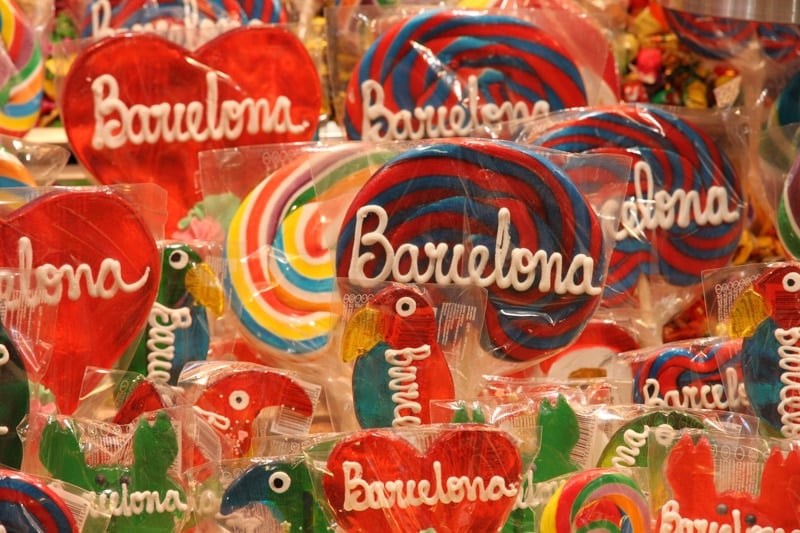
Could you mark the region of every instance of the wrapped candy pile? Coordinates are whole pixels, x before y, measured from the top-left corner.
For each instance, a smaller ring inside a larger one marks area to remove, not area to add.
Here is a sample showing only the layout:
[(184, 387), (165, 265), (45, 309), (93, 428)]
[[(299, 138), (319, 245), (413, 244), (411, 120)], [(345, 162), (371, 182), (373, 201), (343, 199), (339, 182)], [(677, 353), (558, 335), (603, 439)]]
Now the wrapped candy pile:
[[(33, 2), (0, 1), (0, 532), (279, 532), (800, 533), (800, 222), (800, 22), (784, 4), (749, 11), (710, 1), (703, 14), (655, 0), (547, 0), (423, 3), (97, 0)], [(61, 132), (64, 146), (41, 142), (42, 131)], [(82, 173), (81, 184), (65, 183), (68, 168)]]

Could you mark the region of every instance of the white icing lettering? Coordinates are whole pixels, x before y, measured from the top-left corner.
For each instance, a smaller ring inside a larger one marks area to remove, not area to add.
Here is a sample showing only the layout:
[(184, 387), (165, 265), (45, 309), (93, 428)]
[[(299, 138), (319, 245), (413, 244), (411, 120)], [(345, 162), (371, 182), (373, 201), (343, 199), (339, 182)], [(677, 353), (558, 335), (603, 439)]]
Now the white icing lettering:
[(723, 186), (712, 186), (707, 189), (704, 203), (700, 196), (700, 191), (679, 189), (671, 192), (664, 190), (655, 191), (652, 169), (648, 163), (639, 160), (634, 166), (634, 180), (635, 196), (622, 202), (620, 228), (615, 236), (618, 241), (628, 238), (639, 238), (642, 230), (671, 229), (676, 225), (681, 228), (687, 228), (693, 221), (700, 226), (710, 225), (715, 226), (736, 221), (741, 217), (738, 209), (730, 210), (728, 192)]
[(175, 348), (175, 330), (189, 328), (192, 324), (191, 308), (185, 307), (174, 309), (167, 307), (155, 301), (152, 307), (148, 319), (149, 330), (146, 343), (147, 355), (147, 377), (157, 382), (165, 383), (169, 380)]
[(679, 390), (672, 390), (661, 393), (659, 380), (649, 377), (642, 388), (643, 403), (650, 406), (663, 407), (702, 409), (716, 409), (720, 410), (735, 409), (750, 406), (744, 383), (740, 382), (735, 368), (729, 367), (724, 370), (724, 382), (710, 385), (702, 385), (701, 387), (686, 385)]
[(229, 418), (221, 414), (214, 412), (205, 410), (195, 405), (193, 409), (198, 415), (202, 417), (211, 425), (223, 431), (230, 429), (231, 423)]
[(779, 356), (779, 366), (783, 371), (779, 379), (783, 385), (780, 391), (780, 400), (777, 410), (781, 417), (781, 433), (788, 438), (800, 438), (800, 348), (797, 344), (800, 337), (800, 326), (788, 329), (776, 328), (774, 335), (780, 345), (778, 350)]
[(661, 523), (658, 533), (800, 533), (800, 529), (785, 530), (781, 528), (755, 525), (747, 526), (740, 510), (736, 509), (731, 510), (731, 524), (722, 524), (704, 519), (696, 519), (684, 518), (680, 513), (680, 507), (678, 502), (674, 500), (668, 500), (660, 510), (660, 519)]
[[(482, 99), (476, 75), (468, 76), (466, 96), (462, 94), (461, 103), (452, 107), (427, 105), (409, 110), (394, 112), (385, 106), (385, 96), (383, 87), (374, 80), (366, 80), (360, 86), (363, 105), (363, 115), (361, 133), (362, 139), (366, 141), (397, 140), (417, 140), (425, 138), (439, 138), (471, 136), (479, 126), (494, 126), (505, 121), (544, 117), (550, 110), (549, 102), (543, 100), (537, 101), (529, 108), (528, 103), (521, 101), (514, 103), (506, 101), (499, 105), (494, 103), (480, 103)], [(464, 92), (459, 88), (459, 94)]]
[(390, 366), (388, 373), (390, 379), (388, 387), (393, 391), (392, 400), (395, 405), (392, 426), (397, 427), (403, 427), (420, 425), (422, 421), (420, 417), (414, 416), (421, 412), (422, 406), (419, 402), (419, 386), (416, 380), (417, 367), (413, 365), (414, 362), (424, 360), (432, 354), (428, 344), (415, 348), (408, 348), (400, 350), (386, 349), (384, 356), (386, 361)]
[(204, 102), (196, 101), (175, 104), (161, 103), (148, 106), (140, 104), (129, 105), (119, 98), (119, 83), (111, 74), (99, 75), (91, 84), (94, 107), (94, 126), (92, 144), (93, 149), (116, 149), (126, 145), (154, 144), (161, 141), (172, 142), (234, 140), (239, 138), (244, 131), (250, 134), (276, 132), (303, 133), (310, 125), (306, 120), (301, 124), (292, 123), (291, 102), (287, 96), (279, 96), (273, 104), (263, 98), (255, 99), (248, 97), (241, 101), (225, 100), (219, 103), (218, 76), (217, 72), (207, 72), (206, 77), (206, 96)]
[[(357, 211), (354, 242), (348, 277), (376, 283), (392, 279), (408, 282), (488, 286), (495, 285), (501, 289), (513, 289), (520, 292), (526, 291), (535, 286), (540, 292), (560, 294), (583, 294), (598, 295), (602, 289), (591, 284), (594, 273), (594, 260), (584, 254), (576, 254), (565, 270), (564, 257), (559, 253), (548, 254), (545, 250), (532, 251), (524, 248), (511, 248), (510, 226), (511, 216), (508, 208), (501, 208), (498, 212), (498, 224), (494, 257), (494, 269), (485, 274), (486, 267), (490, 264), (491, 254), (488, 248), (482, 245), (473, 246), (466, 258), (464, 244), (457, 244), (452, 247), (445, 243), (425, 243), (421, 254), (417, 246), (402, 243), (396, 251), (384, 234), (388, 221), (388, 215), (382, 207), (368, 204)], [(381, 270), (372, 277), (367, 276), (365, 270), (366, 265), (377, 258), (376, 254), (369, 249), (375, 245), (382, 250), (386, 258)], [(377, 217), (377, 226), (373, 231), (364, 232), (364, 221), (371, 216)], [(405, 256), (409, 257), (411, 265), (407, 271), (401, 271), (400, 260)], [(426, 269), (421, 269), (419, 261), (422, 254), (428, 261)], [(451, 263), (446, 267), (448, 255)]]
[(649, 435), (652, 433), (660, 444), (669, 445), (675, 437), (675, 429), (668, 424), (660, 424), (654, 428), (644, 425), (642, 431), (637, 431), (632, 428), (627, 429), (623, 434), (623, 444), (617, 447), (615, 451), (615, 455), (611, 461), (614, 467), (632, 467), (636, 465), (636, 460), (639, 456), (643, 447), (647, 444)]
[[(0, 298), (5, 302), (8, 309), (16, 309), (20, 304), (31, 307), (41, 304), (58, 305), (63, 297), (64, 281), (67, 287), (66, 295), (68, 299), (74, 301), (82, 297), (82, 281), (90, 298), (112, 299), (118, 292), (131, 293), (139, 291), (149, 279), (150, 268), (146, 268), (140, 278), (130, 283), (123, 278), (120, 261), (109, 258), (103, 259), (96, 277), (88, 264), (80, 264), (76, 267), (67, 264), (59, 266), (44, 264), (33, 269), (33, 253), (31, 241), (28, 237), (21, 237), (18, 242), (18, 254), (19, 266), (18, 271), (0, 270)], [(15, 285), (15, 274), (19, 275), (17, 287)]]
[(503, 498), (516, 498), (518, 491), (518, 484), (508, 485), (502, 476), (494, 475), (487, 482), (483, 477), (451, 476), (446, 479), (442, 479), (441, 464), (438, 460), (433, 462), (434, 480), (398, 480), (366, 482), (362, 477), (363, 469), (360, 463), (345, 460), (342, 464), (344, 474), (345, 492), (343, 506), (346, 511), (363, 511), (369, 509), (381, 509), (417, 507), (424, 505), (431, 506), (442, 504), (458, 503), (462, 501), (497, 501)]
[[(180, 492), (172, 489), (166, 491), (163, 497), (156, 491), (140, 491), (128, 492), (127, 484), (122, 484), (121, 493), (106, 491), (99, 495), (99, 506), (104, 509), (110, 509), (113, 516), (123, 516), (127, 517), (144, 514), (165, 513), (186, 512), (189, 508), (188, 504), (182, 501)], [(98, 494), (92, 493), (88, 496), (94, 500), (98, 500)]]

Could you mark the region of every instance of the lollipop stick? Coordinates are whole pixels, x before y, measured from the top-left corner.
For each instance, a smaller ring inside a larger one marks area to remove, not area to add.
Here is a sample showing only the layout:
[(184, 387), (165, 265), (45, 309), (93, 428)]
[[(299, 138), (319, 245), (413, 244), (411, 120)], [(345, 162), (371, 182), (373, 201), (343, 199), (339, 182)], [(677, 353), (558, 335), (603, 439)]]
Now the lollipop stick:
[(644, 275), (639, 275), (637, 283), (637, 291), (641, 316), (644, 326), (641, 331), (642, 343), (643, 346), (652, 346), (660, 343), (660, 336), (658, 333), (658, 323), (653, 305), (651, 287), (648, 278)]

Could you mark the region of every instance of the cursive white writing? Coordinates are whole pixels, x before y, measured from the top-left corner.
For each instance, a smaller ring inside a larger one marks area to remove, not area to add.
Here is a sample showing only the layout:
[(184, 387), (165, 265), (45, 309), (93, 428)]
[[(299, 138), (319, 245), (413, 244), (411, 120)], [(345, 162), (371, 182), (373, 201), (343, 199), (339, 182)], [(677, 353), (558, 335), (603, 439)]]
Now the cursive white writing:
[(14, 271), (0, 269), (0, 300), (4, 301), (8, 309), (14, 309), (21, 304), (31, 308), (42, 303), (49, 305), (58, 305), (62, 300), (65, 280), (67, 287), (66, 296), (73, 301), (80, 299), (83, 293), (81, 284), (83, 280), (87, 294), (92, 298), (111, 299), (119, 292), (132, 293), (139, 291), (148, 280), (150, 271), (149, 266), (136, 281), (129, 283), (123, 278), (120, 261), (109, 258), (103, 259), (96, 277), (89, 264), (82, 263), (75, 267), (68, 264), (57, 266), (47, 263), (33, 268), (33, 253), (31, 241), (28, 237), (21, 237), (18, 242), (18, 270)]
[(191, 308), (183, 307), (175, 309), (167, 307), (156, 301), (152, 307), (148, 319), (149, 331), (146, 343), (147, 353), (147, 377), (157, 382), (166, 383), (169, 379), (175, 352), (175, 330), (189, 328), (192, 324)]
[(701, 191), (679, 189), (671, 192), (664, 190), (655, 191), (654, 179), (651, 166), (647, 162), (639, 161), (634, 165), (634, 180), (635, 196), (625, 200), (622, 205), (620, 223), (621, 228), (615, 236), (618, 241), (627, 238), (639, 238), (641, 230), (671, 229), (676, 225), (681, 228), (687, 228), (693, 222), (700, 226), (712, 225), (714, 226), (737, 221), (741, 215), (738, 209), (730, 210), (728, 191), (723, 186), (711, 186), (705, 192), (705, 201), (701, 200)]
[(306, 121), (296, 125), (292, 120), (290, 99), (280, 95), (273, 104), (264, 98), (255, 99), (248, 97), (241, 101), (229, 100), (219, 101), (218, 73), (213, 71), (206, 74), (206, 93), (204, 102), (195, 100), (187, 103), (170, 104), (166, 102), (149, 105), (135, 103), (130, 105), (119, 98), (119, 84), (116, 78), (109, 74), (99, 75), (91, 84), (93, 97), (95, 126), (93, 131), (92, 144), (93, 149), (117, 149), (129, 143), (133, 145), (154, 144), (162, 140), (168, 142), (203, 142), (207, 140), (237, 140), (245, 131), (250, 134), (277, 132), (298, 134), (303, 132), (311, 125)]
[(659, 380), (649, 377), (642, 388), (643, 404), (658, 407), (666, 407), (704, 409), (716, 409), (723, 410), (750, 406), (744, 383), (739, 382), (738, 374), (735, 368), (727, 367), (724, 373), (724, 383), (706, 384), (699, 387), (691, 385), (685, 385), (679, 390), (672, 390), (661, 393)]
[(104, 509), (109, 508), (114, 516), (124, 516), (128, 517), (136, 515), (160, 513), (173, 513), (177, 511), (186, 512), (189, 507), (187, 503), (182, 501), (180, 492), (171, 489), (166, 491), (163, 497), (156, 491), (140, 491), (128, 492), (127, 484), (122, 484), (121, 493), (114, 491), (107, 491), (100, 494), (91, 493), (88, 497), (93, 500), (99, 500), (100, 507)]
[[(471, 74), (467, 81), (467, 92), (460, 97), (461, 102), (451, 107), (443, 106), (435, 107), (431, 105), (393, 112), (385, 104), (384, 88), (376, 80), (366, 80), (360, 85), (363, 111), (361, 138), (366, 141), (397, 140), (417, 140), (425, 138), (438, 138), (471, 136), (478, 127), (483, 125), (492, 126), (507, 121), (541, 117), (547, 115), (550, 110), (549, 102), (543, 100), (537, 101), (531, 108), (525, 100), (514, 103), (506, 101), (498, 105), (494, 103), (481, 103), (482, 97), (479, 91), (478, 78)], [(464, 91), (459, 87), (459, 94)]]
[[(594, 273), (594, 259), (584, 254), (576, 254), (564, 273), (564, 257), (559, 253), (550, 253), (540, 249), (535, 252), (525, 248), (511, 248), (510, 228), (511, 216), (508, 208), (501, 208), (498, 212), (498, 224), (494, 257), (494, 269), (486, 274), (492, 255), (488, 247), (483, 245), (473, 246), (465, 258), (466, 246), (460, 243), (451, 246), (446, 243), (425, 243), (422, 250), (417, 246), (406, 243), (401, 245), (395, 250), (384, 234), (388, 221), (387, 213), (381, 206), (367, 205), (358, 209), (355, 227), (355, 237), (348, 277), (375, 283), (392, 279), (399, 282), (406, 282), (488, 286), (495, 285), (501, 289), (513, 289), (521, 292), (530, 289), (538, 280), (537, 289), (543, 293), (552, 292), (556, 294), (599, 294), (602, 288), (591, 284)], [(362, 247), (378, 246), (387, 257), (381, 271), (369, 278), (365, 272), (366, 265), (377, 258), (374, 251), (362, 251)], [(377, 216), (377, 226), (373, 231), (363, 232), (364, 220), (371, 216)], [(427, 266), (423, 271), (420, 264), (421, 251), (427, 259)], [(400, 270), (405, 256), (410, 260), (406, 271)], [(449, 257), (449, 267), (445, 272)]]
[(393, 427), (403, 427), (420, 425), (423, 421), (417, 416), (422, 410), (422, 406), (419, 402), (419, 385), (417, 381), (417, 368), (412, 363), (426, 359), (432, 354), (428, 344), (415, 348), (409, 348), (398, 350), (389, 349), (384, 352), (385, 361), (390, 365), (387, 375), (391, 378), (388, 385), (389, 389), (393, 391), (392, 401), (395, 405), (393, 413), (394, 417), (392, 423)]
[(346, 511), (363, 511), (369, 509), (389, 509), (395, 507), (403, 509), (410, 507), (444, 505), (465, 501), (498, 501), (504, 498), (516, 498), (518, 490), (518, 483), (508, 485), (502, 476), (494, 475), (487, 481), (481, 477), (453, 476), (443, 479), (439, 460), (433, 462), (433, 480), (399, 480), (366, 482), (362, 477), (363, 469), (360, 463), (345, 460), (342, 464), (344, 474), (345, 492), (343, 506)]
[(666, 446), (672, 443), (676, 432), (673, 427), (665, 423), (652, 428), (645, 424), (642, 431), (637, 431), (632, 428), (627, 429), (623, 434), (623, 444), (619, 446), (615, 449), (615, 455), (611, 461), (613, 466), (618, 467), (632, 467), (636, 465), (636, 460), (639, 456), (643, 447), (647, 444), (649, 435), (653, 434), (659, 443)]
[(780, 392), (780, 400), (777, 410), (781, 417), (781, 433), (788, 438), (800, 438), (800, 346), (796, 346), (800, 338), (800, 326), (788, 329), (776, 328), (774, 335), (780, 345), (778, 350), (779, 356), (779, 366), (782, 371), (780, 378), (782, 385)]
[(679, 503), (674, 500), (669, 500), (661, 509), (660, 514), (661, 524), (658, 533), (800, 533), (800, 529), (785, 530), (781, 528), (764, 527), (757, 525), (746, 525), (739, 509), (730, 510), (732, 520), (731, 524), (723, 524), (699, 518), (694, 519), (681, 517)]

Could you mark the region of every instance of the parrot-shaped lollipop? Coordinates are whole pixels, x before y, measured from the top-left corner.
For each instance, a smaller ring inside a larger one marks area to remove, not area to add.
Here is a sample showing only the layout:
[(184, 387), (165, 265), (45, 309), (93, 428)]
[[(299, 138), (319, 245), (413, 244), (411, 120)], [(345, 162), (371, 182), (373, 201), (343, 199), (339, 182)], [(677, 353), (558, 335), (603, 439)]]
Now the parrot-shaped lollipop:
[(230, 484), (223, 494), (220, 510), (222, 515), (228, 515), (251, 504), (260, 503), (267, 506), (272, 515), (288, 533), (324, 532), (328, 530), (327, 523), (320, 507), (312, 496), (311, 479), (306, 465), (302, 458), (294, 459), (288, 458), (252, 466)]
[(737, 325), (732, 334), (743, 335), (742, 353), (744, 385), (751, 405), (756, 414), (771, 427), (787, 437), (800, 437), (800, 263), (793, 262), (776, 265), (767, 270), (735, 302), (730, 315)]
[(430, 401), (452, 399), (455, 395), (453, 381), (449, 367), (436, 338), (437, 324), (433, 307), (423, 293), (413, 287), (395, 284), (383, 289), (366, 305), (353, 314), (345, 327), (343, 339), (343, 358), (345, 362), (355, 360), (352, 378), (352, 386), (356, 417), (362, 428), (413, 426), (430, 423)]
[(129, 370), (145, 375), (157, 382), (175, 384), (186, 361), (206, 359), (209, 347), (209, 331), (206, 307), (219, 316), (223, 308), (223, 288), (213, 271), (190, 246), (179, 243), (173, 243), (165, 246), (162, 252), (162, 273), (157, 297), (149, 316), (147, 325), (129, 366)]
[(276, 409), (274, 422), (271, 427), (274, 431), (277, 426), (287, 426), (299, 433), (305, 432), (310, 425), (319, 390), (307, 389), (291, 377), (280, 372), (265, 367), (262, 369), (230, 369), (206, 385), (202, 393), (194, 402), (194, 410), (232, 443), (234, 457), (242, 457), (250, 450), (251, 439), (255, 432), (257, 418), (267, 407)]

